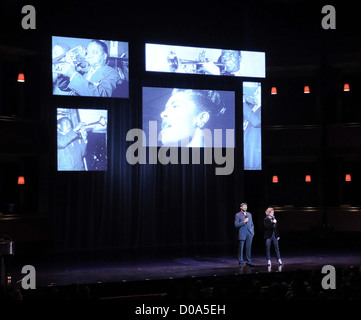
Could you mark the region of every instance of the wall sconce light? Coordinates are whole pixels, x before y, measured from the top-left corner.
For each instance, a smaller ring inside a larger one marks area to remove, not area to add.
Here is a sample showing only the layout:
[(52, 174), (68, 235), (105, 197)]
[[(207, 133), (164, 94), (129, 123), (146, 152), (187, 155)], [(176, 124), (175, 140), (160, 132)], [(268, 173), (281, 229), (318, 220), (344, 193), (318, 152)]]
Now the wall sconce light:
[(24, 185), (25, 184), (25, 180), (24, 176), (19, 176), (18, 179), (18, 185)]
[(23, 73), (19, 73), (18, 76), (18, 77), (17, 81), (20, 82), (25, 82), (25, 77)]

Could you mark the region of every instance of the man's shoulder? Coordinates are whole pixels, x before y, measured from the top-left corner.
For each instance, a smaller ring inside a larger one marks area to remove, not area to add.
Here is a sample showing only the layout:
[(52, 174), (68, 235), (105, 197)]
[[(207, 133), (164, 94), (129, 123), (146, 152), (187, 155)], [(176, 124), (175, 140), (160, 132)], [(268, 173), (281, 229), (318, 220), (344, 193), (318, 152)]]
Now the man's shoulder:
[(114, 73), (118, 74), (118, 73), (113, 67), (106, 65), (102, 66), (99, 69), (99, 71), (107, 73)]

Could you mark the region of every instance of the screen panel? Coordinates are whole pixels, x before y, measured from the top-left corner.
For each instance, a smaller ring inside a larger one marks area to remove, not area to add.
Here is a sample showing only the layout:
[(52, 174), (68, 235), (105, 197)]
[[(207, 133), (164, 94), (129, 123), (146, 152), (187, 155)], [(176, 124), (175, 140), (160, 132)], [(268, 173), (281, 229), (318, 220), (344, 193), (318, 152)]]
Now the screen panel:
[(262, 170), (262, 145), (261, 128), (262, 124), (261, 117), (261, 83), (257, 82), (243, 82), (243, 131), (244, 153), (244, 170)]
[(146, 71), (179, 73), (194, 74), (201, 74), (223, 76), (252, 77), (261, 78), (265, 78), (265, 52), (247, 51), (208, 48), (181, 46), (146, 43)]
[(58, 163), (57, 167), (58, 171), (107, 171), (107, 133), (108, 111), (101, 109), (80, 109), (58, 108), (57, 111), (57, 155)]
[(102, 97), (129, 98), (128, 42), (79, 38), (52, 36), (52, 65), (53, 95), (64, 95), (81, 96)]
[(143, 129), (148, 137), (143, 145), (148, 146), (168, 146), (191, 147), (227, 147), (234, 148), (234, 141), (235, 113), (234, 109), (235, 105), (235, 93), (231, 91), (199, 90), (195, 89), (164, 88), (157, 87), (143, 87)]

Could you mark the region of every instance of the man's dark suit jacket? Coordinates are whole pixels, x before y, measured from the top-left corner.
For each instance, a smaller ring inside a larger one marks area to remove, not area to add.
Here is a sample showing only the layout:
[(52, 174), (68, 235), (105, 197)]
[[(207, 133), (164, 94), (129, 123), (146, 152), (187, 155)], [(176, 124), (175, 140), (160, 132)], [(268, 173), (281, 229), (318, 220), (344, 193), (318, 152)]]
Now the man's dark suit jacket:
[(111, 67), (107, 66), (100, 66), (94, 73), (91, 77), (90, 81), (86, 80), (86, 74), (83, 76), (76, 72), (73, 77), (68, 86), (68, 88), (75, 92), (77, 95), (84, 96), (93, 96), (112, 97), (117, 85), (121, 83), (120, 77), (116, 70)]
[(241, 211), (235, 215), (235, 220), (234, 224), (236, 228), (239, 228), (238, 237), (239, 240), (246, 240), (248, 234), (249, 235), (254, 236), (254, 226), (252, 217), (251, 213), (247, 212), (248, 222), (244, 223), (245, 218), (245, 214)]

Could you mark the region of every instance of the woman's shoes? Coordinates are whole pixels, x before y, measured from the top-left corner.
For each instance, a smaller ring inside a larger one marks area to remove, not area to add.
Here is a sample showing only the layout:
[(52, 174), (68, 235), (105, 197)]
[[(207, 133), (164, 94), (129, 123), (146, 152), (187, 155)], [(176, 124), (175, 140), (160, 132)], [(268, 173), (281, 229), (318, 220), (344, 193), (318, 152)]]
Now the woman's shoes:
[[(283, 265), (283, 263), (281, 259), (278, 259), (278, 263), (279, 265)], [(268, 259), (267, 264), (268, 267), (271, 266), (271, 260), (269, 260)]]

